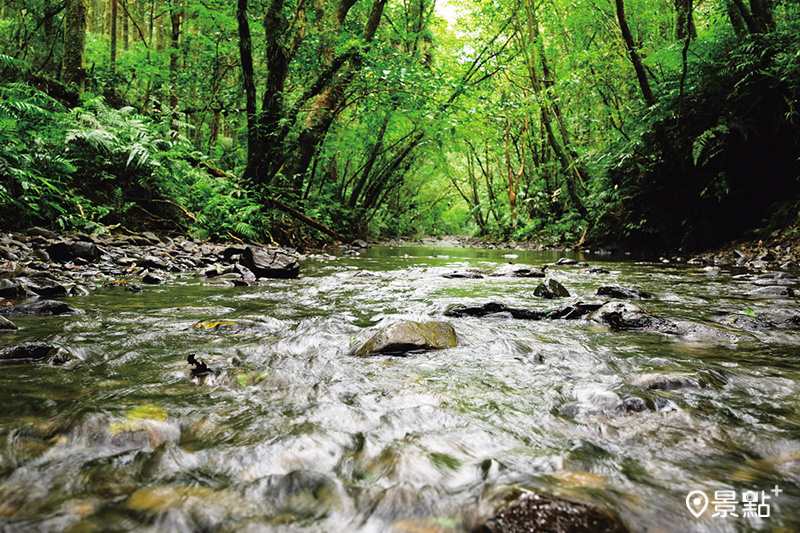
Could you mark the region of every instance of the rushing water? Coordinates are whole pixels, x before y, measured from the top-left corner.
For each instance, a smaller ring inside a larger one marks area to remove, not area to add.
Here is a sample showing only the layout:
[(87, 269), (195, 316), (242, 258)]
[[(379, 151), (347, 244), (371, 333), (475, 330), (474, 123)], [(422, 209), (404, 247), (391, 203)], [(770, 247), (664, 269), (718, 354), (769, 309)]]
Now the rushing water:
[[(357, 257), (307, 259), (298, 280), (275, 280), (256, 287), (221, 287), (184, 275), (138, 294), (103, 288), (68, 302), (86, 314), (64, 317), (15, 319), (21, 331), (0, 337), (0, 347), (36, 339), (67, 348), (75, 358), (65, 366), (23, 365), (0, 367), (0, 531), (466, 531), (492, 512), (492, 493), (512, 484), (599, 504), (613, 510), (632, 531), (799, 531), (800, 517), (800, 330), (772, 329), (723, 341), (611, 330), (586, 321), (524, 321), (500, 317), (449, 319), (461, 341), (458, 348), (407, 356), (354, 357), (348, 353), (382, 326), (400, 320), (440, 320), (448, 304), (500, 301), (513, 306), (546, 308), (560, 305), (532, 296), (539, 279), (444, 279), (441, 274), (466, 267), (490, 268), (507, 261), (503, 251), (425, 247), (375, 247)], [(552, 267), (547, 271), (575, 296), (592, 300), (598, 286), (616, 284), (651, 292), (655, 298), (642, 303), (648, 311), (668, 318), (710, 322), (724, 314), (775, 305), (798, 308), (797, 301), (752, 300), (742, 295), (753, 287), (725, 269), (711, 277), (701, 267), (574, 256), (610, 270), (610, 274), (591, 274), (574, 267)], [(688, 513), (685, 497), (691, 491), (735, 490), (739, 517), (712, 517), (713, 505), (698, 519)], [(670, 391), (648, 390), (634, 384), (639, 376), (653, 372), (684, 373), (703, 385)], [(770, 496), (770, 517), (743, 517), (742, 491)], [(189, 377), (188, 353), (195, 353), (219, 373), (200, 382)], [(538, 265), (553, 262), (563, 254), (519, 251), (516, 262)], [(633, 395), (645, 398), (652, 409), (637, 413), (619, 412), (620, 399)], [(206, 320), (240, 321), (209, 332), (192, 326)]]

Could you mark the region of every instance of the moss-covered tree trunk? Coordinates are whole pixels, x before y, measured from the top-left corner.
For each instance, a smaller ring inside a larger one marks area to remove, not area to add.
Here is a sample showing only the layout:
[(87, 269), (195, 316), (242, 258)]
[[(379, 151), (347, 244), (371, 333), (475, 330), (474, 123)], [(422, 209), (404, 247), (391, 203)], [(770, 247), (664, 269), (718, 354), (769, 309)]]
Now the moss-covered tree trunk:
[(87, 7), (87, 0), (66, 0), (64, 43), (64, 54), (62, 76), (62, 80), (66, 85), (75, 84), (81, 93), (84, 89), (86, 75), (85, 64), (85, 50)]

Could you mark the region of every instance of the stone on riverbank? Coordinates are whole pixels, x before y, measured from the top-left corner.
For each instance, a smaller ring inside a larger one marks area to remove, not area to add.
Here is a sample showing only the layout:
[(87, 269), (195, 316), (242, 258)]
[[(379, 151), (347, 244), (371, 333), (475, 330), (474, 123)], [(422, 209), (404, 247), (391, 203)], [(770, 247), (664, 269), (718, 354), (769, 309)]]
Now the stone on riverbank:
[(456, 347), (458, 344), (455, 331), (451, 325), (445, 322), (420, 322), (408, 321), (390, 325), (383, 329), (364, 343), (353, 352), (357, 356), (366, 356), (380, 353), (400, 355), (410, 351), (436, 350)]
[(240, 260), (243, 266), (247, 267), (257, 278), (274, 278), (287, 279), (298, 277), (300, 267), (297, 255), (286, 250), (282, 249), (260, 249), (249, 246), (243, 249)]
[(16, 331), (18, 328), (14, 323), (2, 316), (0, 316), (0, 333), (5, 332)]
[(47, 276), (38, 276), (29, 278), (23, 277), (17, 278), (16, 282), (21, 284), (27, 289), (35, 293), (39, 296), (47, 298), (55, 298), (62, 297), (67, 295), (67, 289), (54, 279)]

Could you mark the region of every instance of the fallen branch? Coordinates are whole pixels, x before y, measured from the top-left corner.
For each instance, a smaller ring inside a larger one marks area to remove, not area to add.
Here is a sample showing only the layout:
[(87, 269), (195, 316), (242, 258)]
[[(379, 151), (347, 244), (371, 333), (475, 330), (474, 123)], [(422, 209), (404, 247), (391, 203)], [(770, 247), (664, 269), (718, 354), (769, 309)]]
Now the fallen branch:
[(273, 207), (288, 214), (294, 218), (314, 228), (323, 233), (343, 242), (346, 240), (342, 235), (322, 224), (312, 219), (293, 208), (274, 199), (267, 199), (266, 202), (268, 207)]
[(197, 218), (191, 213), (183, 207), (174, 202), (169, 200), (155, 199), (148, 200), (153, 202), (170, 204), (179, 209), (189, 218), (196, 223), (198, 223)]

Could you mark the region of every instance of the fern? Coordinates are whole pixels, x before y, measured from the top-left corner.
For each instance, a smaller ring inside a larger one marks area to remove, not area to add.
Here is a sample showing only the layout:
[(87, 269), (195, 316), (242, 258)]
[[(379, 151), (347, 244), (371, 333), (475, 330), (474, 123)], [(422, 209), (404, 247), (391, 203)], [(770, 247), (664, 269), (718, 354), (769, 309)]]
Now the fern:
[(693, 144), (692, 153), (694, 165), (697, 167), (704, 165), (723, 150), (726, 137), (730, 132), (729, 128), (725, 124), (720, 124), (703, 132), (700, 136), (696, 138)]

